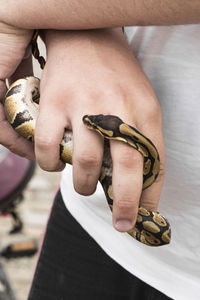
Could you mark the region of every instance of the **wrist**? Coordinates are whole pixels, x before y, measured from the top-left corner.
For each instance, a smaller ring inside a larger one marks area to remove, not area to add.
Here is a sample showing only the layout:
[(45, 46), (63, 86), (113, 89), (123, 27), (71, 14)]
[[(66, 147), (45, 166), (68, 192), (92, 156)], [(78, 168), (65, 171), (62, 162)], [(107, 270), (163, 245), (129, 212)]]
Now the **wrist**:
[(84, 45), (91, 45), (98, 44), (98, 47), (102, 47), (102, 51), (104, 51), (104, 48), (113, 46), (114, 47), (121, 44), (125, 43), (127, 44), (121, 27), (117, 28), (96, 29), (88, 30), (72, 30), (67, 31), (53, 30), (41, 30), (41, 36), (47, 48), (56, 47), (60, 48), (58, 45), (66, 43), (66, 47), (74, 47), (78, 44), (84, 52)]

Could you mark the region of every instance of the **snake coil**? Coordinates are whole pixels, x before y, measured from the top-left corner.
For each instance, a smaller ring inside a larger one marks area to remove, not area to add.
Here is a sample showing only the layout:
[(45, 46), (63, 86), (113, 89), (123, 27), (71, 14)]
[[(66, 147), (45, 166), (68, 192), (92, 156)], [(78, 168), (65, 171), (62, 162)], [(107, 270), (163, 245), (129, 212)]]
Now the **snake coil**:
[[(83, 123), (90, 129), (94, 130), (99, 133), (105, 138), (104, 149), (104, 154), (100, 176), (99, 180), (103, 187), (109, 207), (112, 209), (113, 205), (112, 182), (112, 162), (108, 140), (113, 139), (121, 141), (126, 143), (141, 153), (144, 157), (143, 178), (143, 189), (148, 188), (156, 179), (158, 175), (160, 167), (160, 163), (158, 151), (152, 142), (135, 128), (125, 123), (115, 115), (87, 115), (83, 117)], [(39, 79), (35, 77), (29, 77), (18, 80), (11, 85), (7, 92), (4, 105), (6, 116), (13, 128), (22, 136), (31, 141), (34, 141), (34, 136), (35, 124), (38, 113), (38, 105), (40, 96), (39, 91)], [(170, 243), (171, 233), (170, 225), (166, 218), (162, 216), (157, 212), (152, 212), (142, 207), (139, 207), (135, 228), (131, 229), (128, 233), (137, 240), (146, 245), (155, 246), (164, 245)], [(72, 131), (66, 130), (60, 146), (60, 152), (61, 160), (66, 163), (72, 164)]]

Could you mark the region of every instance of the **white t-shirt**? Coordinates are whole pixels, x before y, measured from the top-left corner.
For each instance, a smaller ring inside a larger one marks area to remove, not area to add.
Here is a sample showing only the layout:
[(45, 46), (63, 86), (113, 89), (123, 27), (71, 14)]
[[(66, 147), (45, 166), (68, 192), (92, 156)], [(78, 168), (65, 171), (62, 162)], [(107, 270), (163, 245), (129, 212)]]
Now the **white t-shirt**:
[(151, 82), (161, 105), (163, 116), (164, 133), (166, 146), (166, 178), (158, 210), (169, 219), (172, 229), (172, 240), (170, 245), (159, 247), (148, 247), (135, 240), (126, 233), (119, 233), (112, 227), (112, 218), (102, 189), (99, 183), (94, 195), (87, 197), (81, 196), (74, 191), (72, 182), (71, 167), (67, 166), (62, 174), (61, 191), (68, 210), (88, 233), (92, 236), (105, 252), (127, 270), (144, 281), (175, 300), (195, 300), (200, 299), (200, 25), (188, 25), (186, 26), (156, 27), (130, 27), (125, 29), (126, 35), (133, 51)]

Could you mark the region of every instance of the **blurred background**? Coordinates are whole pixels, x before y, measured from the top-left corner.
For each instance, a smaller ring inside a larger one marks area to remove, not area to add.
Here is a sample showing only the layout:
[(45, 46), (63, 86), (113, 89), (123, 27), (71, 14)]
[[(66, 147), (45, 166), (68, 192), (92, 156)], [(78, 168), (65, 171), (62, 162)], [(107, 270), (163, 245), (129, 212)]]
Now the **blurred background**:
[[(13, 219), (10, 214), (4, 215), (0, 214), (0, 251), (12, 243), (34, 240), (39, 246), (41, 242), (56, 190), (60, 180), (60, 173), (49, 173), (42, 170), (36, 164), (34, 173), (23, 192), (23, 196), (24, 200), (17, 206), (16, 212), (18, 212), (23, 223), (23, 227), (21, 231), (14, 234), (9, 234), (9, 232), (12, 228), (13, 224)], [(38, 252), (36, 254), (30, 257), (17, 258), (7, 259), (0, 256), (0, 280), (4, 270), (17, 300), (27, 300), (28, 293), (34, 272), (35, 267), (37, 260)], [(11, 169), (11, 174), (17, 177), (20, 171), (19, 169), (12, 172), (12, 168), (14, 168), (15, 162), (15, 158), (13, 157), (8, 158), (9, 154), (6, 149), (4, 149), (0, 146), (0, 198), (3, 197), (1, 193), (5, 188), (7, 181), (11, 179), (11, 175), (6, 174), (5, 170), (8, 170), (5, 164)], [(4, 278), (0, 283), (0, 300), (11, 300), (3, 295), (4, 289)], [(38, 64), (34, 59), (34, 72), (35, 76), (40, 77), (41, 72)], [(39, 45), (40, 51), (44, 57), (45, 55), (45, 50), (40, 40)], [(4, 176), (10, 176), (8, 180)], [(22, 161), (21, 167), (22, 169), (23, 162)]]

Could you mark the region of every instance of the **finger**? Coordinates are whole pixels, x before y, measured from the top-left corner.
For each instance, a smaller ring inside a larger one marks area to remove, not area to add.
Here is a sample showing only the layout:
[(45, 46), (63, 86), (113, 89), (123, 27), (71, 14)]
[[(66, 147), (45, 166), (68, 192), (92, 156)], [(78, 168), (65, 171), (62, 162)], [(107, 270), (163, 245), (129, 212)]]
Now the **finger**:
[(89, 195), (94, 193), (100, 174), (101, 167), (102, 163), (103, 151), (103, 138), (97, 133), (87, 129), (83, 124), (80, 116), (75, 117), (72, 122), (73, 130), (73, 177), (74, 187), (77, 192), (83, 195)]
[(4, 105), (0, 104), (0, 143), (14, 153), (32, 160), (35, 159), (33, 144), (24, 138), (20, 136), (16, 133), (8, 122), (5, 117), (3, 106)]
[(0, 79), (5, 79), (10, 77), (16, 70), (23, 59), (26, 52), (26, 48), (30, 41), (32, 33), (32, 30), (30, 30), (15, 28), (7, 24), (5, 24), (1, 23), (0, 42), (1, 46), (0, 51)]
[(113, 197), (114, 198), (113, 205), (113, 223), (116, 229), (121, 232), (126, 232), (132, 228), (135, 224), (136, 219), (138, 210), (139, 202), (142, 190), (143, 176), (143, 158), (141, 154), (137, 151), (128, 145), (119, 141), (111, 141), (110, 145), (111, 149), (111, 154), (113, 162), (113, 173), (112, 177)]
[(65, 128), (69, 127), (69, 124), (62, 118), (62, 114), (56, 107), (56, 102), (51, 101), (52, 97), (48, 93), (44, 93), (44, 96), (41, 97), (40, 104), (38, 119), (37, 119), (35, 131), (35, 150), (36, 158), (41, 168), (47, 171), (61, 171), (66, 166), (60, 159), (60, 144), (63, 137)]
[[(160, 160), (160, 171), (158, 176), (155, 182), (149, 187), (143, 191), (140, 201), (140, 206), (141, 206), (151, 211), (157, 211), (163, 184), (164, 183), (165, 167), (165, 151), (163, 134), (161, 128), (161, 126), (156, 126), (149, 124), (148, 128), (148, 132), (151, 132), (151, 138), (150, 136), (151, 141), (155, 144), (159, 154)], [(143, 130), (144, 134), (148, 134), (145, 128)]]

